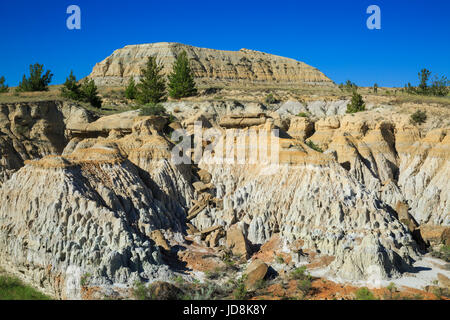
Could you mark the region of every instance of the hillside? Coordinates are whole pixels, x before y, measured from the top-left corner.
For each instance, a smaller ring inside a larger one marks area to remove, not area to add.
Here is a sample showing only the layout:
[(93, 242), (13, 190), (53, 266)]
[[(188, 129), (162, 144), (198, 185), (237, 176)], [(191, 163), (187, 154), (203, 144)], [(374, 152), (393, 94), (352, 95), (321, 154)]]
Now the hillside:
[(145, 65), (146, 59), (150, 56), (156, 56), (158, 61), (164, 65), (163, 73), (168, 74), (178, 54), (183, 51), (187, 52), (196, 81), (200, 86), (224, 86), (247, 87), (257, 86), (276, 87), (290, 87), (294, 88), (302, 86), (317, 85), (335, 87), (334, 83), (316, 68), (295, 60), (261, 52), (245, 49), (238, 51), (226, 51), (202, 48), (176, 43), (163, 42), (150, 44), (130, 45), (116, 51), (110, 56), (95, 65), (89, 77), (95, 80), (97, 85), (106, 86), (124, 86), (130, 77), (139, 78), (141, 68)]

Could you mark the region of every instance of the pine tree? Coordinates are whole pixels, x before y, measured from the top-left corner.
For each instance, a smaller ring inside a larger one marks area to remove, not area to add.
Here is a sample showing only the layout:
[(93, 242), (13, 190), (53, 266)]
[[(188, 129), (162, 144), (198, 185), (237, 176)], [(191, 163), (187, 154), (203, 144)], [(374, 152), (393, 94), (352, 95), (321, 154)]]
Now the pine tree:
[(0, 78), (0, 93), (5, 93), (9, 91), (9, 89), (8, 85), (5, 85), (5, 77), (3, 76), (1, 77)]
[(149, 57), (145, 68), (141, 69), (141, 73), (142, 75), (140, 83), (137, 86), (137, 97), (138, 101), (142, 104), (152, 103), (155, 104), (166, 100), (166, 92), (165, 94), (166, 86), (165, 79), (161, 73), (162, 65), (159, 65), (156, 61), (156, 57)]
[(356, 90), (353, 90), (353, 93), (351, 101), (348, 105), (347, 108), (347, 113), (354, 113), (358, 112), (366, 110), (365, 109), (365, 104), (360, 94), (358, 94)]
[(66, 98), (74, 100), (79, 100), (82, 98), (81, 91), (80, 92), (81, 85), (77, 82), (76, 78), (73, 73), (73, 71), (72, 70), (69, 76), (61, 88), (61, 95)]
[(43, 65), (36, 63), (34, 65), (30, 65), (30, 75), (28, 79), (24, 74), (22, 82), (19, 83), (18, 91), (48, 91), (48, 86), (52, 79), (53, 75), (49, 70), (44, 74)]
[(418, 74), (420, 80), (419, 89), (420, 93), (423, 94), (427, 94), (428, 88), (428, 80), (431, 74), (432, 73), (428, 70), (424, 68)]
[(90, 79), (90, 80), (86, 78), (81, 86), (80, 90), (81, 92), (82, 100), (90, 103), (93, 107), (97, 108), (101, 108), (102, 102), (101, 98), (98, 95), (97, 87), (95, 84), (94, 80)]
[(169, 76), (169, 95), (174, 98), (178, 99), (180, 98), (192, 96), (197, 94), (197, 91), (193, 75), (191, 69), (189, 65), (189, 60), (185, 51), (180, 53), (175, 62), (172, 73)]
[(126, 98), (132, 100), (136, 99), (137, 93), (137, 88), (133, 77), (130, 77), (129, 83), (128, 84), (125, 90), (125, 94)]

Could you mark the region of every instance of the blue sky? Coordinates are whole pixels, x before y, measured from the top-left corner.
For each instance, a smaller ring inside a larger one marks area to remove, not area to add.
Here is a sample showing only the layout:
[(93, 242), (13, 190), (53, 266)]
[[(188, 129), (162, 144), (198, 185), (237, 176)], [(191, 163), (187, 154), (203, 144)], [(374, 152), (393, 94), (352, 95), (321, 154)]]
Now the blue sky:
[[(0, 52), (0, 76), (5, 76), (10, 86), (16, 86), (31, 63), (38, 62), (43, 64), (55, 74), (53, 84), (62, 83), (73, 68), (78, 79), (88, 75), (95, 64), (125, 45), (166, 41), (224, 50), (253, 49), (288, 57), (303, 61), (321, 70), (337, 84), (349, 79), (361, 86), (368, 86), (376, 82), (381, 86), (403, 86), (406, 82), (417, 83), (417, 72), (425, 66), (435, 74), (450, 76), (450, 0), (336, 0), (332, 1), (318, 0), (237, 1), (203, 0), (170, 1), (140, 0), (118, 1), (89, 0), (49, 0), (29, 1), (0, 1), (0, 24), (2, 48)], [(67, 30), (66, 25), (66, 8), (72, 4), (79, 5), (82, 15), (81, 30)], [(369, 30), (366, 26), (366, 8), (373, 3), (381, 8), (381, 30)]]

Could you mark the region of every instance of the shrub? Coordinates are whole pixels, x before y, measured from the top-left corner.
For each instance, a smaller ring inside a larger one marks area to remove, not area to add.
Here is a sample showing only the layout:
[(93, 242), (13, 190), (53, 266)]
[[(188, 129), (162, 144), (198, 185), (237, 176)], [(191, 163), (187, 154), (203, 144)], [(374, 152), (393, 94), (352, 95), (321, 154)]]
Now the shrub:
[(234, 299), (239, 300), (243, 300), (247, 298), (248, 292), (245, 284), (246, 276), (243, 276), (237, 281), (236, 286), (233, 292), (233, 295)]
[(174, 64), (172, 73), (168, 76), (169, 84), (168, 83), (170, 97), (178, 99), (195, 95), (197, 94), (197, 90), (194, 79), (191, 69), (189, 65), (189, 60), (186, 51), (182, 51), (178, 56)]
[(309, 114), (304, 112), (300, 112), (297, 116), (299, 117), (303, 117), (308, 118), (310, 115)]
[(345, 84), (345, 89), (349, 91), (356, 90), (357, 90), (358, 86), (354, 83), (353, 83), (349, 80), (347, 80)]
[(3, 77), (0, 77), (0, 93), (5, 93), (9, 91), (9, 87), (3, 83), (5, 83), (5, 77), (1, 76)]
[(359, 300), (376, 300), (376, 299), (372, 292), (366, 287), (361, 287), (363, 288), (358, 289), (355, 294), (356, 294), (356, 299)]
[(43, 66), (37, 63), (33, 65), (30, 65), (29, 70), (30, 68), (30, 75), (28, 79), (24, 74), (23, 78), (18, 87), (17, 90), (22, 91), (48, 91), (48, 86), (52, 79), (53, 75), (49, 69), (45, 74)]
[(418, 110), (410, 116), (410, 120), (412, 124), (419, 124), (419, 125), (426, 122), (427, 118), (426, 112), (424, 111)]
[(388, 294), (384, 294), (383, 297), (386, 300), (396, 300), (400, 299), (400, 294), (396, 294), (394, 296), (394, 293), (396, 293), (397, 289), (397, 288), (393, 282), (392, 282), (385, 288), (388, 290)]
[(139, 115), (142, 116), (163, 115), (166, 113), (166, 109), (161, 104), (149, 103), (141, 108)]
[(450, 81), (444, 76), (440, 77), (439, 79), (436, 75), (435, 77), (430, 88), (430, 93), (435, 96), (447, 96), (450, 91), (450, 90), (448, 86), (450, 85)]
[(81, 286), (83, 286), (83, 287), (87, 285), (88, 284), (90, 279), (92, 275), (90, 273), (86, 273), (82, 275), (80, 281)]
[(284, 264), (285, 262), (283, 257), (279, 255), (280, 256), (277, 256), (275, 260), (276, 260), (276, 262), (280, 264)]
[(305, 297), (306, 297), (310, 291), (312, 287), (312, 281), (308, 279), (304, 279), (302, 280), (298, 280), (297, 287), (302, 293), (304, 298)]
[(434, 79), (429, 87), (428, 82), (432, 73), (432, 72), (424, 68), (418, 73), (419, 81), (419, 87), (414, 87), (409, 83), (405, 86), (404, 90), (406, 93), (413, 94), (427, 95), (438, 96), (447, 96), (450, 91), (449, 87), (450, 83), (445, 76), (439, 77), (435, 75)]
[(310, 140), (309, 139), (306, 143), (307, 146), (314, 150), (318, 152), (323, 153), (323, 149), (322, 149), (312, 141)]
[(354, 113), (358, 112), (365, 111), (365, 104), (361, 95), (356, 92), (358, 91), (354, 90), (353, 93), (351, 101), (348, 105), (347, 108), (347, 113)]
[(61, 95), (66, 98), (74, 100), (80, 100), (82, 99), (82, 95), (80, 90), (81, 86), (77, 81), (75, 76), (74, 75), (72, 70), (69, 76), (61, 88)]
[(154, 103), (158, 103), (162, 102), (166, 100), (166, 92), (165, 94), (166, 86), (165, 80), (161, 72), (163, 67), (156, 62), (156, 57), (149, 57), (147, 62), (145, 68), (141, 69), (142, 77), (140, 82), (137, 86), (137, 99), (141, 104)]
[(127, 86), (125, 90), (125, 97), (128, 99), (132, 100), (136, 99), (137, 93), (137, 88), (133, 77), (131, 77)]
[(136, 282), (133, 289), (131, 291), (135, 299), (140, 300), (155, 300), (155, 296), (152, 292), (151, 288), (147, 287), (144, 283), (140, 282)]
[(95, 84), (94, 80), (90, 79), (86, 79), (83, 83), (80, 88), (82, 100), (86, 102), (89, 102), (93, 107), (97, 108), (101, 108), (102, 102), (101, 98), (98, 95), (97, 87)]
[(265, 100), (265, 103), (270, 104), (274, 104), (279, 102), (279, 100), (275, 98), (273, 94), (271, 93), (270, 93), (266, 96)]
[(290, 275), (292, 279), (297, 280), (311, 280), (312, 278), (307, 272), (306, 266), (302, 266), (302, 267), (297, 268), (293, 271), (292, 271), (291, 275)]

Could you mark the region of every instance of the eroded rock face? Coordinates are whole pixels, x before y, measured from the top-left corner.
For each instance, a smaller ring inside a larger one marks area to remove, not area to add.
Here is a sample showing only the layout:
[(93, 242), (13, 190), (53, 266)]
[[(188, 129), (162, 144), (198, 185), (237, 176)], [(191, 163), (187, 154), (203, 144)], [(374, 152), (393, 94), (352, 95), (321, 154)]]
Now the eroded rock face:
[(53, 154), (56, 155), (61, 153), (67, 143), (67, 138), (65, 135), (66, 126), (75, 123), (81, 124), (93, 121), (94, 116), (84, 109), (75, 105), (70, 104), (57, 101), (41, 101), (43, 102), (16, 103), (0, 104), (0, 185), (11, 176), (11, 174), (23, 166), (26, 160), (34, 159)]
[(92, 284), (103, 285), (115, 283), (127, 283), (140, 277), (154, 278), (169, 272), (168, 268), (162, 263), (160, 252), (151, 238), (151, 232), (156, 229), (170, 229), (181, 231), (181, 226), (176, 216), (156, 201), (149, 189), (139, 176), (138, 170), (128, 161), (118, 163), (106, 161), (102, 162), (86, 162), (75, 165), (66, 159), (64, 166), (55, 166), (55, 161), (48, 162), (46, 158), (26, 165), (4, 184), (0, 192), (0, 196), (3, 200), (0, 206), (0, 224), (2, 229), (0, 233), (2, 265), (14, 270), (23, 270), (28, 279), (39, 284), (56, 297), (76, 298), (78, 294), (68, 291), (67, 272), (70, 267), (92, 275)]
[(47, 156), (40, 160), (27, 161), (1, 188), (0, 195), (2, 202), (0, 206), (0, 255), (2, 259), (2, 266), (12, 271), (22, 271), (26, 279), (44, 288), (49, 293), (60, 298), (78, 298), (81, 292), (69, 289), (72, 277), (89, 274), (91, 285), (133, 284), (135, 280), (150, 279), (167, 279), (171, 273), (161, 256), (161, 251), (170, 249), (160, 230), (172, 232), (172, 237), (181, 239), (185, 229), (185, 208), (193, 191), (189, 181), (190, 171), (183, 172), (169, 162), (170, 143), (159, 135), (160, 123), (165, 119), (158, 117), (146, 117), (135, 119), (130, 134), (122, 138), (92, 138), (81, 140), (77, 137), (62, 156)]
[(97, 85), (110, 85), (122, 86), (126, 84), (129, 78), (139, 79), (141, 69), (149, 56), (155, 56), (164, 66), (163, 72), (167, 74), (171, 71), (172, 66), (179, 53), (186, 51), (191, 63), (191, 68), (197, 81), (207, 83), (211, 85), (218, 84), (252, 85), (259, 84), (286, 86), (292, 87), (307, 84), (325, 85), (335, 87), (333, 82), (317, 69), (298, 61), (291, 59), (251, 50), (243, 49), (239, 51), (225, 51), (195, 47), (176, 43), (164, 43), (130, 45), (116, 51), (103, 61), (95, 65), (89, 77), (95, 81)]
[[(177, 254), (191, 265), (203, 265), (199, 257), (224, 247), (246, 260), (262, 245), (275, 238), (272, 251), (286, 255), (291, 266), (298, 266), (307, 259), (298, 252), (310, 252), (324, 259), (330, 275), (349, 280), (396, 277), (411, 269), (411, 264), (420, 254), (412, 232), (418, 231), (429, 244), (448, 243), (449, 212), (448, 129), (435, 129), (424, 134), (409, 122), (406, 115), (381, 116), (375, 112), (364, 112), (353, 115), (342, 114), (345, 103), (337, 102), (329, 115), (318, 116), (330, 103), (308, 103), (305, 108), (310, 117), (296, 114), (302, 111), (300, 103), (290, 103), (278, 112), (265, 113), (262, 105), (255, 104), (248, 113), (246, 103), (217, 102), (167, 103), (169, 108), (181, 107), (180, 118), (176, 125), (195, 135), (193, 128), (196, 121), (224, 133), (268, 132), (280, 128), (280, 137), (268, 136), (279, 144), (278, 161), (215, 163), (211, 158), (216, 152), (205, 154), (198, 165), (174, 165), (170, 159), (174, 143), (161, 132), (167, 128), (168, 118), (159, 116), (139, 117), (135, 111), (101, 118), (96, 121), (75, 106), (2, 106), (4, 129), (0, 129), (0, 153), (5, 181), (0, 190), (0, 259), (2, 267), (23, 273), (24, 277), (57, 297), (76, 298), (81, 294), (69, 288), (74, 273), (90, 274), (90, 284), (101, 286), (116, 284), (132, 284), (139, 279), (168, 281), (173, 275), (165, 256), (176, 248)], [(248, 140), (232, 139), (232, 144), (239, 144), (247, 152), (256, 146), (257, 153), (267, 152)], [(213, 151), (225, 154), (227, 141), (219, 137)], [(27, 124), (31, 132), (21, 136), (16, 123)], [(313, 142), (325, 152), (314, 151), (304, 140)], [(183, 253), (183, 247), (197, 246), (198, 252)], [(270, 264), (274, 258), (259, 253), (265, 263)], [(183, 239), (190, 234), (189, 246)]]

